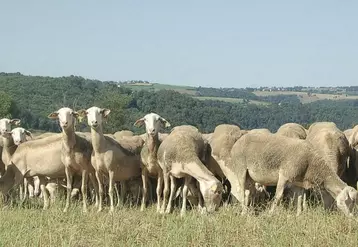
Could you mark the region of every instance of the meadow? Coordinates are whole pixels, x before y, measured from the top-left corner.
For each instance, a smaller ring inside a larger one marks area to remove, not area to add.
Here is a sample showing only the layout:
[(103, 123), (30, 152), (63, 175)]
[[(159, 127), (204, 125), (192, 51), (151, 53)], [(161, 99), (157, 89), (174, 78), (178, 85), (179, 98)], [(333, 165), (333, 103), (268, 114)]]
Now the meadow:
[(327, 212), (319, 207), (311, 208), (300, 216), (296, 216), (294, 211), (280, 207), (274, 215), (269, 215), (266, 210), (256, 215), (240, 216), (237, 206), (221, 207), (215, 214), (201, 215), (195, 210), (189, 210), (184, 218), (180, 216), (177, 208), (171, 215), (160, 215), (155, 212), (155, 206), (151, 206), (141, 213), (137, 207), (124, 206), (116, 207), (114, 214), (108, 214), (108, 207), (98, 214), (92, 206), (87, 214), (82, 214), (80, 204), (72, 204), (69, 213), (62, 213), (64, 201), (58, 201), (49, 210), (43, 211), (40, 206), (41, 202), (14, 206), (3, 206), (0, 210), (0, 246), (358, 246), (358, 222), (356, 218), (347, 218), (340, 212)]

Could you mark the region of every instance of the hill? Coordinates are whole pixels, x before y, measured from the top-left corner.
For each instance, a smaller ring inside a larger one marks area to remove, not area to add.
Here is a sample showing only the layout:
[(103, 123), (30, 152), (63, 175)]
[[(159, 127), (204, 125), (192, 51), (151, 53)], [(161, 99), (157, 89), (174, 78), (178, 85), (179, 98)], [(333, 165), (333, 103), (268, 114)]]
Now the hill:
[[(295, 122), (307, 125), (316, 121), (333, 121), (342, 129), (350, 128), (358, 122), (358, 100), (320, 100), (312, 103), (302, 104), (296, 95), (258, 95), (247, 89), (225, 89), (181, 87), (171, 86), (170, 90), (167, 85), (156, 84), (144, 86), (135, 89), (129, 88), (134, 86), (122, 85), (117, 82), (92, 80), (76, 76), (58, 77), (25, 76), (19, 73), (0, 73), (0, 85), (2, 89), (0, 96), (0, 113), (3, 117), (8, 116), (21, 118), (23, 127), (48, 131), (59, 131), (58, 124), (47, 118), (48, 114), (61, 107), (66, 106), (76, 109), (87, 108), (94, 105), (111, 109), (109, 120), (105, 127), (105, 132), (113, 132), (123, 129), (128, 129), (143, 134), (143, 129), (134, 128), (133, 124), (137, 119), (150, 112), (155, 112), (161, 115), (171, 122), (172, 126), (187, 124), (196, 125), (202, 132), (210, 132), (220, 123), (237, 124), (246, 129), (265, 128), (275, 131), (285, 122)], [(88, 130), (85, 122), (78, 125), (78, 130)], [(190, 94), (181, 92), (177, 90), (188, 90), (196, 93)], [(142, 90), (143, 87), (155, 87), (151, 90)], [(202, 97), (199, 101), (196, 97)], [(227, 102), (229, 98), (232, 102)]]

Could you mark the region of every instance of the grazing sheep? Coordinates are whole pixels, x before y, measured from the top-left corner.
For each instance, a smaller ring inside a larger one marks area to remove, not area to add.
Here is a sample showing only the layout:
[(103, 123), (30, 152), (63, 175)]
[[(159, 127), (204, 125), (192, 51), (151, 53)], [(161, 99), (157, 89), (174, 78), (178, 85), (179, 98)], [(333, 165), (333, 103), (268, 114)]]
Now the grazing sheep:
[[(293, 197), (293, 204), (298, 206), (297, 207), (297, 215), (300, 215), (302, 211), (307, 209), (306, 196), (305, 190), (304, 189), (294, 185), (290, 185), (286, 188), (285, 193), (285, 197)], [(307, 131), (302, 125), (295, 123), (286, 123), (279, 128), (276, 133), (278, 135), (299, 139), (306, 139), (307, 135), (306, 133)]]
[(141, 205), (141, 211), (143, 211), (146, 205), (147, 200), (148, 184), (148, 176), (155, 177), (157, 178), (157, 186), (156, 190), (157, 196), (157, 211), (159, 212), (160, 209), (163, 180), (163, 175), (162, 170), (159, 165), (157, 159), (157, 154), (161, 141), (159, 138), (159, 133), (160, 129), (170, 127), (170, 123), (165, 119), (159, 115), (155, 113), (150, 113), (139, 119), (133, 124), (138, 127), (145, 125), (146, 131), (145, 144), (141, 152), (142, 176), (143, 189), (143, 193)]
[[(75, 126), (76, 120), (79, 116), (79, 114), (71, 109), (66, 107), (63, 107), (56, 111), (49, 114), (47, 118), (59, 120), (62, 131), (62, 140), (61, 159), (65, 167), (67, 186), (66, 204), (63, 212), (67, 212), (70, 204), (72, 188), (72, 183), (74, 174), (82, 175), (82, 183), (81, 187), (83, 204), (83, 212), (87, 212), (87, 186), (88, 178), (89, 176), (93, 185), (97, 190), (97, 187), (94, 178), (94, 169), (91, 163), (91, 157), (92, 151), (91, 138), (85, 134), (75, 133)], [(96, 189), (96, 198), (98, 198), (97, 191)]]
[[(211, 151), (211, 155), (208, 162), (207, 161), (207, 166), (211, 172), (223, 179), (226, 177), (230, 183), (231, 187), (231, 193), (236, 199), (240, 199), (239, 198), (237, 187), (238, 183), (238, 175), (234, 171), (230, 169), (231, 156), (230, 153), (232, 148), (237, 140), (247, 133), (242, 131), (238, 126), (234, 125), (225, 124), (221, 124), (216, 127), (212, 136), (210, 143)], [(264, 187), (258, 184), (250, 183), (252, 181), (249, 181), (250, 186), (248, 186), (252, 194), (252, 198), (246, 200), (248, 204), (250, 199), (253, 203), (257, 197), (257, 203), (260, 201), (259, 198), (265, 198), (266, 193), (267, 193)], [(266, 130), (258, 130), (258, 132), (267, 133)]]
[[(348, 141), (343, 132), (339, 130), (333, 122), (316, 122), (310, 126), (307, 136), (306, 140), (309, 141), (325, 160), (327, 165), (342, 179), (347, 167), (347, 160), (350, 154), (350, 150)], [(327, 209), (332, 207), (334, 203), (333, 198), (325, 191), (321, 192), (323, 199), (325, 208)]]
[(349, 142), (350, 150), (350, 154), (349, 159), (347, 163), (348, 168), (345, 175), (345, 179), (346, 179), (348, 184), (352, 186), (357, 186), (356, 188), (358, 188), (358, 126), (357, 124), (353, 129), (350, 129), (350, 132), (346, 131), (344, 132)]
[(114, 212), (114, 199), (113, 197), (114, 181), (124, 181), (140, 175), (141, 171), (140, 167), (139, 156), (132, 152), (126, 149), (118, 142), (112, 138), (104, 135), (103, 132), (103, 123), (107, 118), (110, 112), (110, 109), (103, 109), (94, 106), (85, 110), (80, 110), (79, 114), (83, 117), (87, 116), (88, 125), (91, 127), (91, 131), (93, 150), (91, 161), (92, 164), (95, 169), (96, 176), (99, 187), (99, 204), (98, 211), (102, 211), (103, 186), (103, 182), (101, 178), (101, 174), (108, 175), (109, 179), (109, 187), (108, 192), (110, 199), (110, 212)]
[(240, 177), (239, 187), (240, 201), (243, 207), (243, 213), (247, 212), (244, 204), (245, 192), (245, 181), (249, 175), (255, 181), (265, 185), (277, 185), (276, 189), (275, 198), (270, 211), (273, 212), (275, 208), (282, 198), (285, 186), (290, 183), (306, 189), (322, 186), (336, 199), (338, 208), (342, 210), (346, 215), (350, 215), (358, 194), (356, 190), (345, 183), (340, 179), (335, 171), (327, 164), (323, 158), (313, 147), (310, 143), (305, 140), (301, 140), (272, 134), (248, 133), (242, 137), (237, 141), (232, 149), (231, 154), (233, 161), (232, 168)]
[(276, 133), (280, 135), (295, 138), (302, 139), (306, 139), (307, 133), (306, 135), (306, 130), (302, 125), (295, 123), (286, 123), (279, 128)]
[[(199, 183), (200, 190), (203, 197), (206, 209), (209, 212), (214, 211), (219, 205), (221, 201), (223, 188), (222, 184), (215, 177), (206, 167), (202, 162), (205, 158), (204, 149), (204, 141), (198, 129), (192, 126), (178, 126), (173, 128), (170, 134), (161, 144), (158, 149), (158, 162), (163, 172), (164, 186), (163, 197), (163, 201), (160, 213), (170, 213), (175, 192), (176, 192), (176, 183), (175, 178), (185, 178), (185, 183), (183, 189), (183, 202), (181, 211), (181, 215), (185, 215), (188, 189), (190, 185), (192, 178), (195, 178)], [(169, 179), (171, 183), (169, 201), (167, 206), (167, 198), (169, 194)]]

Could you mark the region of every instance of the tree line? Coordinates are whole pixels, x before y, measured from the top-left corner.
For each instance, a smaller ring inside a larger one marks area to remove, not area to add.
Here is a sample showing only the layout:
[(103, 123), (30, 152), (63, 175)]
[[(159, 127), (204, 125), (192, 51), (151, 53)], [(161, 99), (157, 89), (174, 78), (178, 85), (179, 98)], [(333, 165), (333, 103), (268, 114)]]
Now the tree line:
[[(154, 92), (144, 91), (133, 91), (115, 82), (107, 81), (91, 80), (76, 76), (58, 77), (25, 76), (19, 73), (0, 73), (0, 117), (6, 117), (21, 118), (23, 127), (30, 129), (59, 132), (60, 128), (56, 122), (47, 118), (48, 114), (64, 106), (70, 107), (76, 110), (90, 107), (94, 105), (112, 110), (104, 131), (111, 133), (119, 130), (128, 129), (138, 133), (143, 133), (143, 129), (133, 127), (135, 120), (150, 112), (155, 112), (163, 116), (174, 126), (185, 124), (194, 125), (204, 132), (212, 132), (217, 125), (223, 123), (236, 124), (245, 129), (267, 128), (275, 132), (283, 123), (294, 122), (302, 124), (307, 127), (311, 123), (318, 121), (333, 121), (342, 129), (350, 128), (358, 123), (358, 100), (334, 101), (328, 100), (318, 101), (308, 104), (302, 104), (292, 96), (283, 98), (275, 97), (266, 100), (274, 103), (267, 105), (259, 105), (243, 103), (234, 103), (212, 100), (198, 100), (188, 95), (169, 90), (162, 90)], [(88, 130), (87, 123), (79, 123), (78, 130), (84, 131)], [(222, 95), (228, 95), (230, 90), (225, 89)], [(247, 92), (250, 96), (245, 99), (253, 99), (252, 92)], [(213, 90), (220, 94), (220, 89)]]

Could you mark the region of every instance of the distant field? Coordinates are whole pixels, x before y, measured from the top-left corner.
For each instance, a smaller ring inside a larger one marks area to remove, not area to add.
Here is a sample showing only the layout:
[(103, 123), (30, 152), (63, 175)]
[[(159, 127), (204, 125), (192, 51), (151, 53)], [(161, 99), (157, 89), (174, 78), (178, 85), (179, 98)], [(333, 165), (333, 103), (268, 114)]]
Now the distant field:
[[(201, 100), (216, 100), (228, 102), (233, 103), (239, 103), (243, 102), (243, 99), (234, 98), (218, 97), (199, 97), (195, 96), (196, 88), (188, 86), (182, 86), (165, 84), (153, 83), (145, 84), (147, 83), (138, 83), (134, 84), (128, 84), (123, 86), (129, 88), (133, 90), (150, 90), (154, 91), (163, 90), (172, 90), (176, 91), (180, 93), (187, 94), (194, 96), (194, 98)], [(316, 94), (314, 93), (309, 97), (306, 92), (284, 91), (254, 91), (253, 93), (258, 96), (283, 95), (297, 95), (300, 101), (304, 104), (326, 99), (333, 100), (353, 100), (358, 99), (358, 95), (352, 96), (341, 95), (335, 94)], [(250, 103), (260, 105), (268, 105), (269, 103), (261, 101), (250, 100)]]
[[(220, 97), (202, 97), (196, 96), (192, 98), (203, 100), (215, 100), (227, 102), (234, 103), (242, 103), (243, 101), (243, 99), (234, 98)], [(251, 100), (248, 102), (252, 104), (263, 105), (268, 105), (269, 103), (261, 101)]]
[(254, 94), (258, 96), (282, 95), (297, 95), (301, 102), (304, 103), (310, 103), (315, 101), (328, 99), (331, 100), (353, 100), (358, 99), (358, 96), (346, 96), (345, 94), (341, 95), (335, 94), (318, 94), (312, 93), (312, 95), (308, 96), (306, 92), (282, 91), (255, 91)]
[(133, 90), (151, 90), (155, 91), (162, 90), (172, 90), (176, 91), (180, 93), (183, 93), (191, 95), (195, 95), (195, 87), (185, 86), (181, 86), (165, 84), (151, 83), (153, 84), (138, 83), (136, 84), (131, 84), (123, 85), (123, 87), (131, 88)]

